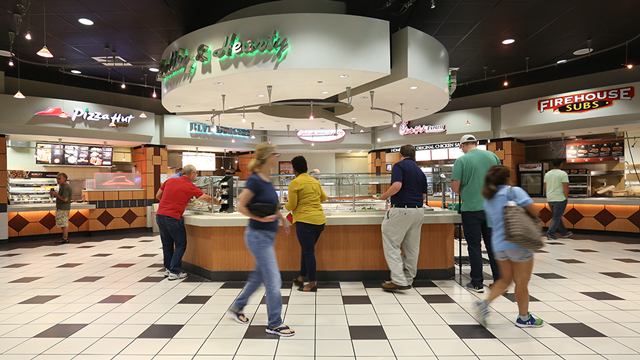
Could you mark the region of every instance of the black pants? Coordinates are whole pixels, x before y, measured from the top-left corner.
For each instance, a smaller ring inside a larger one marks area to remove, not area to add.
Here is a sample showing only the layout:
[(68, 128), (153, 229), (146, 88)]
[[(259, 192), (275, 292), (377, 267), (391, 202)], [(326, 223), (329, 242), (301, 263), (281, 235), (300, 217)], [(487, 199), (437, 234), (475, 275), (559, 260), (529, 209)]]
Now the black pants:
[(301, 222), (296, 222), (296, 234), (301, 247), (301, 263), (300, 276), (305, 277), (308, 275), (310, 282), (317, 282), (316, 273), (315, 245), (324, 229), (325, 225), (317, 225)]
[(493, 255), (491, 240), (491, 228), (487, 226), (486, 216), (484, 211), (463, 211), (461, 214), (463, 229), (468, 248), (469, 259), (471, 268), (470, 274), (472, 286), (483, 287), (483, 268), (481, 244), (483, 238), (489, 258), (494, 282), (500, 278), (498, 267)]

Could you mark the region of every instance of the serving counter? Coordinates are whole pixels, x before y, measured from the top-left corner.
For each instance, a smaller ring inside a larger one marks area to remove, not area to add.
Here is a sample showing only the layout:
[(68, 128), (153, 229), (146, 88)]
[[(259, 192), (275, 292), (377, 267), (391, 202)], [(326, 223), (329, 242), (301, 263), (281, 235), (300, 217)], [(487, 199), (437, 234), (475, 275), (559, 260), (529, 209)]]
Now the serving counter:
[[(606, 198), (569, 198), (568, 203), (563, 218), (563, 222), (568, 229), (588, 230), (611, 231), (631, 233), (640, 233), (640, 198), (632, 198), (620, 197)], [(533, 198), (535, 204), (540, 210), (540, 218), (544, 223), (547, 228), (552, 218), (552, 213), (548, 205), (546, 198)]]
[[(339, 212), (326, 212), (327, 220), (325, 228), (316, 246), (318, 280), (380, 280), (389, 278), (388, 269), (384, 256), (382, 245), (381, 224), (385, 213), (380, 211), (359, 213)], [(184, 269), (212, 280), (245, 280), (253, 267), (253, 258), (244, 243), (244, 232), (249, 219), (240, 213), (224, 214), (201, 214), (187, 211), (184, 218), (188, 241), (187, 249), (183, 259)], [(421, 243), (417, 278), (428, 279), (447, 279), (454, 276), (454, 224), (460, 223), (460, 215), (452, 211), (437, 209), (425, 213), (421, 235)], [(290, 234), (285, 236), (281, 229), (276, 239), (276, 253), (280, 269), (284, 274), (284, 279), (296, 277), (300, 266), (300, 247), (296, 237), (294, 225)]]

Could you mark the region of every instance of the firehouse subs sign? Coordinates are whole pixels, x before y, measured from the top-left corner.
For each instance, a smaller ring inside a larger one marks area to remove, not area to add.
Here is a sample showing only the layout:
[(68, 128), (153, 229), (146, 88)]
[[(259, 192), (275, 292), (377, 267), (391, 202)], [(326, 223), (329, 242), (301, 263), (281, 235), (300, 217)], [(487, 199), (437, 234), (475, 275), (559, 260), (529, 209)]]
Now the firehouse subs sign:
[(399, 134), (402, 135), (418, 134), (425, 133), (437, 133), (446, 132), (446, 125), (420, 125), (413, 127), (409, 127), (408, 122), (402, 122), (399, 129)]
[(635, 90), (633, 86), (610, 89), (582, 93), (566, 96), (545, 99), (538, 101), (538, 111), (543, 112), (546, 110), (551, 110), (555, 113), (579, 113), (612, 106), (615, 100), (631, 100), (635, 94)]
[(270, 35), (262, 39), (241, 39), (237, 34), (232, 33), (226, 37), (221, 47), (217, 48), (212, 51), (210, 46), (206, 44), (199, 45), (194, 54), (190, 54), (188, 49), (180, 49), (171, 53), (168, 60), (163, 59), (160, 63), (160, 70), (158, 74), (158, 78), (165, 78), (182, 71), (194, 72), (198, 62), (205, 63), (209, 62), (213, 56), (221, 61), (238, 56), (254, 56), (259, 54), (274, 53), (277, 61), (281, 61), (283, 56), (289, 49), (288, 38), (280, 38), (278, 33), (274, 30)]

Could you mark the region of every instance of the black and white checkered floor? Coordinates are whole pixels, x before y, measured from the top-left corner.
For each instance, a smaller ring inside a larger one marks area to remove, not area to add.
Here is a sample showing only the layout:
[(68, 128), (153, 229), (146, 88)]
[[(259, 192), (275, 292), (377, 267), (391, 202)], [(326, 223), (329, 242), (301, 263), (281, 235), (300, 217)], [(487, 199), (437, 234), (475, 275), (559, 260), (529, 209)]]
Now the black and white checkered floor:
[(544, 327), (524, 330), (513, 326), (517, 311), (512, 294), (500, 298), (492, 305), (493, 313), (486, 329), (475, 320), (471, 304), (482, 295), (469, 292), (454, 281), (417, 281), (414, 288), (402, 294), (384, 293), (376, 283), (351, 282), (321, 283), (317, 293), (303, 293), (295, 290), (290, 282), (282, 286), (284, 321), (297, 331), (293, 338), (279, 338), (265, 333), (266, 315), (263, 293), (257, 293), (245, 310), (251, 319), (250, 326), (237, 324), (224, 314), (240, 291), (241, 283), (208, 282), (194, 276), (182, 281), (171, 282), (163, 278), (159, 237), (147, 235), (92, 242), (24, 247), (13, 245), (11, 250), (0, 250), (0, 359), (138, 359), (284, 360), (305, 359), (434, 359), (457, 360), (485, 359), (568, 360), (640, 360), (640, 245), (586, 240), (568, 240), (551, 244), (538, 254), (530, 287), (532, 312), (547, 322)]

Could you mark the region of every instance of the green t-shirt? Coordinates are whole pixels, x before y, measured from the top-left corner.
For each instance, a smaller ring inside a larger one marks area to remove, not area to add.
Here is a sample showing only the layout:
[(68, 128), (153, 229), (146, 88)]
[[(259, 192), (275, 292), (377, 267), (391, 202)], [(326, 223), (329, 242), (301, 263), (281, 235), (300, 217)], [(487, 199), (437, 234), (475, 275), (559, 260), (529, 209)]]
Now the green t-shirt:
[(484, 185), (485, 178), (488, 171), (493, 165), (502, 165), (497, 156), (493, 153), (485, 150), (476, 149), (468, 152), (464, 155), (456, 160), (451, 180), (460, 180), (461, 207), (461, 211), (482, 211), (484, 199), (481, 194), (481, 190)]
[(568, 175), (565, 171), (558, 169), (552, 169), (546, 173), (544, 177), (544, 181), (546, 185), (546, 196), (548, 202), (561, 202), (567, 199), (566, 198), (564, 192), (564, 187), (563, 183), (569, 183)]
[(64, 198), (68, 198), (66, 203), (65, 202), (58, 198), (56, 198), (56, 209), (63, 210), (71, 210), (72, 190), (69, 184), (65, 183), (66, 184), (60, 185), (60, 188), (58, 192), (59, 195)]

